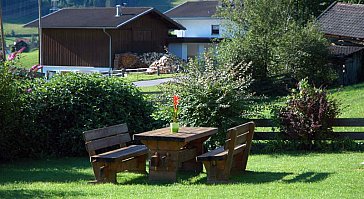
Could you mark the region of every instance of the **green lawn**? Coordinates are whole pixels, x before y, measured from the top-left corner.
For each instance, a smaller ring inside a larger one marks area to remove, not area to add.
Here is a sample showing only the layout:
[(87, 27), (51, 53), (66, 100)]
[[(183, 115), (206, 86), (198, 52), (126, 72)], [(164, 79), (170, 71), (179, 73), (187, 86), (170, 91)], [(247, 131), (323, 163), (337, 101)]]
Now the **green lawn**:
[(125, 78), (126, 81), (131, 82), (139, 81), (152, 80), (158, 79), (169, 78), (173, 77), (177, 74), (162, 74), (158, 75), (154, 74), (150, 75), (151, 74), (146, 74), (143, 72), (137, 73), (129, 73)]
[(14, 30), (15, 34), (38, 34), (38, 29), (36, 28), (24, 28), (22, 23), (4, 23), (4, 26), (5, 34), (11, 34), (12, 30)]
[(333, 96), (337, 99), (342, 103), (342, 113), (339, 117), (346, 118), (364, 118), (364, 83), (360, 83), (362, 84), (358, 84), (337, 89), (333, 89), (332, 92), (333, 92)]
[(159, 86), (151, 86), (147, 87), (139, 87), (139, 90), (142, 92), (160, 92)]
[(39, 51), (37, 50), (30, 52), (23, 52), (20, 56), (20, 58), (18, 62), (16, 63), (20, 66), (25, 68), (29, 68), (33, 66), (34, 65), (39, 63), (38, 60), (39, 60), (38, 55), (39, 57)]
[(148, 181), (147, 176), (137, 174), (123, 173), (118, 174), (118, 185), (111, 184), (91, 185), (86, 182), (94, 178), (88, 158), (69, 158), (33, 161), (25, 161), (9, 164), (0, 165), (0, 198), (269, 198), (361, 198), (364, 194), (364, 165), (359, 164), (364, 161), (363, 153), (335, 153), (327, 154), (315, 153), (303, 154), (299, 153), (285, 154), (269, 154), (251, 155), (248, 164), (247, 172), (233, 176), (231, 183), (220, 185), (206, 185), (206, 174), (202, 173), (198, 175), (191, 173), (183, 173), (178, 175), (177, 183), (152, 183)]

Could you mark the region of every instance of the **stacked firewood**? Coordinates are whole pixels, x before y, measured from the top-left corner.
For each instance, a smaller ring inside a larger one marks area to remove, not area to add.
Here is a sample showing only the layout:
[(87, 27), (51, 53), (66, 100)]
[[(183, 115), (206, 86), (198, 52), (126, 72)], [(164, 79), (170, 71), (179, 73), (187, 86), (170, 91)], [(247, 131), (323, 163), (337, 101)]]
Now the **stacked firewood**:
[(170, 54), (165, 54), (165, 55), (160, 58), (160, 59), (153, 62), (149, 67), (147, 71), (147, 73), (152, 73), (150, 74), (156, 73), (159, 69), (159, 73), (163, 74), (174, 73), (180, 70), (182, 66), (184, 63), (182, 60)]
[(115, 54), (114, 67), (115, 70), (128, 69), (144, 68), (148, 68), (147, 72), (152, 74), (157, 73), (158, 69), (160, 73), (172, 73), (177, 71), (184, 65), (184, 61), (177, 57), (168, 53), (164, 53), (150, 52), (139, 55), (132, 53)]
[(149, 66), (141, 61), (140, 60), (136, 54), (130, 53), (124, 53), (122, 54), (116, 54), (115, 56), (114, 65), (114, 69), (118, 70), (123, 69), (131, 69), (142, 68), (146, 68)]

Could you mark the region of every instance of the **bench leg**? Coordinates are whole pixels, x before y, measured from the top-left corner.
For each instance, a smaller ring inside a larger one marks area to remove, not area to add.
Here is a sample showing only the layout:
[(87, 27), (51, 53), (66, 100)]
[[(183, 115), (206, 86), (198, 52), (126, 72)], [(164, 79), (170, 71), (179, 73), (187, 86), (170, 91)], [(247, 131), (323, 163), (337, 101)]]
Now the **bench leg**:
[(117, 173), (115, 169), (112, 164), (107, 164), (107, 165), (104, 169), (102, 177), (103, 177), (103, 181), (101, 182), (106, 183), (116, 183), (116, 179)]
[(111, 164), (106, 164), (102, 162), (93, 162), (92, 165), (95, 177), (95, 181), (91, 183), (116, 183), (116, 170), (114, 169), (113, 168)]
[(96, 182), (100, 182), (102, 181), (100, 173), (100, 169), (103, 165), (104, 167), (104, 164), (99, 162), (92, 162), (92, 165), (95, 178)]
[(237, 173), (245, 171), (246, 164), (246, 162), (244, 166), (243, 158), (244, 160), (243, 151), (242, 153), (236, 154), (233, 158), (233, 164), (231, 169), (231, 173)]
[(207, 183), (224, 183), (228, 182), (229, 176), (225, 176), (224, 173), (225, 161), (203, 161), (207, 174)]
[(125, 164), (124, 170), (128, 170), (128, 171), (142, 174), (146, 174), (146, 163), (148, 155), (146, 154), (145, 154), (132, 159), (125, 162), (122, 164)]

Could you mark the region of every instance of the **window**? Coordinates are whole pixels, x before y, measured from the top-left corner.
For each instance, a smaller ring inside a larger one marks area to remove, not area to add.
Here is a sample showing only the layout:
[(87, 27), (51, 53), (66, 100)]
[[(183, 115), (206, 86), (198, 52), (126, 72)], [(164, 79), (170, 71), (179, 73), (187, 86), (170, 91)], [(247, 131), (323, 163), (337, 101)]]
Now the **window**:
[(212, 25), (211, 28), (211, 34), (214, 35), (219, 35), (219, 25)]

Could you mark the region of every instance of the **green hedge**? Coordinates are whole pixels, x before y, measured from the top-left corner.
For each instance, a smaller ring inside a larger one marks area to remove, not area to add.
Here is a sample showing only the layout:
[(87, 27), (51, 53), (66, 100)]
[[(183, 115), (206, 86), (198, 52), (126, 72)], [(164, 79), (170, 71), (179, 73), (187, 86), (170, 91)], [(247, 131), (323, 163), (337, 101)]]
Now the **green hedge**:
[(18, 147), (19, 151), (15, 156), (41, 156), (45, 155), (62, 156), (67, 156), (82, 155), (86, 152), (82, 136), (82, 132), (86, 130), (122, 123), (127, 123), (131, 134), (151, 129), (153, 122), (151, 115), (153, 111), (152, 105), (147, 101), (143, 97), (139, 90), (129, 83), (124, 82), (121, 78), (113, 78), (96, 75), (79, 74), (69, 73), (71, 74), (56, 76), (49, 81), (37, 79), (30, 82), (25, 80), (18, 89), (23, 92), (20, 97), (22, 104), (20, 112), (22, 116), (19, 120), (21, 125), (13, 133), (17, 135), (21, 141), (15, 146), (10, 146), (9, 150), (14, 147)]

